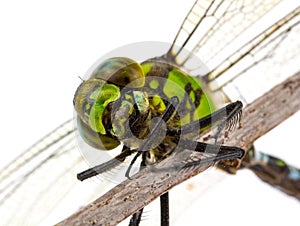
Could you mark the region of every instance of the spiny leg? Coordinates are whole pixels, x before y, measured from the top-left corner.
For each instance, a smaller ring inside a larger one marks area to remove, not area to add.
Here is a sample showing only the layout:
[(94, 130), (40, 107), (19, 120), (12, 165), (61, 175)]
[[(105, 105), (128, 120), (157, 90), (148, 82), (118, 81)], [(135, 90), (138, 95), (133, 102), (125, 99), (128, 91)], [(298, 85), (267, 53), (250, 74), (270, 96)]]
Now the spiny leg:
[(239, 118), (241, 114), (243, 105), (241, 101), (238, 101), (231, 103), (213, 113), (202, 118), (196, 121), (194, 121), (177, 129), (171, 128), (167, 131), (167, 134), (172, 136), (173, 135), (187, 134), (190, 133), (197, 131), (200, 129), (211, 127), (214, 125), (218, 124), (218, 132), (216, 133), (220, 133), (226, 126), (231, 126), (235, 124), (235, 123)]
[[(181, 168), (186, 168), (203, 164), (212, 163), (216, 163), (223, 160), (230, 160), (240, 158), (242, 158), (244, 154), (245, 153), (243, 149), (236, 147), (230, 146), (226, 146), (213, 144), (209, 144), (201, 142), (190, 140), (181, 139), (180, 142), (177, 147), (179, 151), (184, 150), (192, 152), (197, 152), (201, 153), (210, 154), (211, 155), (205, 156), (201, 155), (200, 157), (196, 155), (186, 161), (178, 163), (175, 163), (172, 168), (176, 169)], [(165, 170), (163, 169), (154, 169), (157, 170)]]
[(138, 226), (140, 224), (141, 218), (143, 212), (143, 208), (140, 209), (140, 210), (133, 214), (130, 220), (129, 225), (130, 226)]
[[(141, 208), (141, 209), (132, 215), (130, 221), (129, 226), (138, 226), (141, 220), (141, 217), (143, 212), (143, 208)], [(144, 168), (146, 166), (146, 162), (147, 152), (143, 152), (142, 157), (142, 161), (140, 165), (140, 169)]]
[[(203, 143), (201, 142), (196, 142), (196, 144), (191, 143), (196, 141), (188, 141), (187, 146), (185, 146), (185, 149), (190, 151), (206, 153), (215, 154), (212, 156), (208, 157), (186, 163), (185, 162), (184, 168), (201, 164), (208, 163), (214, 163), (225, 160), (230, 160), (240, 158), (242, 158), (244, 154), (245, 153), (243, 149), (236, 147), (219, 145)], [(189, 146), (191, 147), (189, 150)]]
[(106, 162), (96, 166), (77, 174), (77, 179), (81, 181), (97, 175), (107, 171), (113, 168), (118, 165), (122, 162), (124, 162), (125, 159), (136, 151), (137, 150), (132, 150), (124, 145), (121, 153), (114, 158)]
[[(241, 101), (236, 101), (236, 102), (229, 104), (228, 105), (224, 107), (226, 112), (223, 117), (224, 117), (218, 125), (218, 129), (214, 136), (215, 140), (218, 138), (222, 130), (223, 131), (226, 127), (230, 130), (231, 130), (233, 126), (234, 128), (239, 121), (242, 113), (242, 111), (243, 105)], [(213, 124), (215, 120), (214, 117), (216, 116), (213, 116)]]
[(161, 219), (161, 226), (169, 226), (169, 197), (168, 192), (167, 192), (160, 196), (160, 197)]
[(209, 144), (207, 143), (190, 140), (185, 140), (183, 139), (179, 145), (180, 145), (180, 149), (181, 148), (191, 151), (206, 153), (215, 154), (222, 154), (231, 153), (235, 154), (235, 158), (241, 158), (244, 154), (244, 150), (240, 148), (231, 146), (227, 146), (214, 144)]
[[(242, 110), (243, 105), (240, 101), (236, 101), (236, 102), (229, 104), (226, 106), (209, 115), (182, 127), (179, 130), (171, 129), (167, 133), (175, 135), (186, 134), (202, 128), (210, 127), (216, 124), (218, 126), (216, 134), (214, 136), (216, 140), (219, 134), (223, 129), (227, 127), (231, 128), (239, 120)], [(214, 154), (212, 156), (204, 158), (194, 161), (190, 162), (183, 167), (186, 167), (211, 162), (217, 162), (219, 161), (240, 158), (244, 155), (244, 150), (240, 148), (213, 144), (209, 144), (195, 141), (191, 140), (187, 140), (181, 139), (179, 145), (178, 143), (179, 150), (182, 149), (198, 152)]]
[(127, 169), (125, 175), (128, 179), (131, 179), (129, 174), (132, 167), (134, 163), (137, 159), (142, 153), (141, 151), (138, 151), (130, 163), (130, 164)]

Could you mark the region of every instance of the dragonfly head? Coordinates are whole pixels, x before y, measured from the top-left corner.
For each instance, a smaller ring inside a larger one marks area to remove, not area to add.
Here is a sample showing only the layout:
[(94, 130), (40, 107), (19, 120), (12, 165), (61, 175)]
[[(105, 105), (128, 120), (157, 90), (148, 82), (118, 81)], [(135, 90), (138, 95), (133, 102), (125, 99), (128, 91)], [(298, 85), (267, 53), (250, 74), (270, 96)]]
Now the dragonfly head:
[[(127, 129), (124, 124), (128, 121), (130, 114), (132, 114), (135, 108), (136, 98), (145, 98), (142, 92), (132, 91), (133, 90), (143, 86), (145, 81), (142, 69), (138, 63), (128, 58), (119, 58), (121, 57), (109, 59), (100, 64), (92, 73), (89, 79), (85, 81), (83, 81), (77, 89), (72, 102), (77, 113), (78, 123), (78, 130), (85, 142), (94, 147), (100, 149), (109, 150), (117, 147), (124, 136)], [(147, 108), (147, 106), (143, 106), (141, 100), (138, 108)], [(120, 92), (123, 90), (129, 90), (129, 92)]]

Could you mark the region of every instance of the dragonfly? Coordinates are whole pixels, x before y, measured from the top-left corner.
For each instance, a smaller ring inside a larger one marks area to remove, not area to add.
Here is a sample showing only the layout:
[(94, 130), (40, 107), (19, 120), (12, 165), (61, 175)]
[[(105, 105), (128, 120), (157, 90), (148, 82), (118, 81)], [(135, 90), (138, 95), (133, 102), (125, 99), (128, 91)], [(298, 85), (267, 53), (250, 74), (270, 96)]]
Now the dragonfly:
[[(34, 202), (29, 203), (30, 201), (31, 200), (27, 201), (19, 196), (18, 198), (16, 194), (14, 194), (18, 191), (19, 192), (24, 188), (18, 187), (15, 191), (13, 190), (11, 195), (5, 196), (10, 198), (14, 197), (16, 199), (12, 200), (11, 201), (11, 205), (7, 204), (7, 198), (6, 200), (6, 204), (4, 201), (2, 206), (7, 209), (13, 214), (15, 212), (11, 210), (18, 207), (19, 218), (14, 217), (10, 218), (7, 222), (11, 222), (15, 224), (16, 225), (21, 222), (25, 222), (24, 221), (25, 218), (20, 217), (22, 216), (22, 213), (25, 217), (27, 213), (28, 215), (28, 208), (32, 209), (32, 211), (35, 206), (38, 210), (34, 213), (36, 214), (32, 214), (33, 218), (40, 218), (40, 219), (36, 221), (32, 221), (35, 223), (32, 224), (37, 224), (41, 222), (41, 219), (45, 220), (47, 215), (51, 210), (53, 213), (51, 205), (53, 206), (57, 206), (57, 202), (58, 203), (62, 204), (61, 210), (62, 209), (66, 210), (63, 205), (59, 197), (58, 198), (57, 196), (58, 200), (54, 200), (55, 195), (51, 195), (51, 193), (56, 194), (66, 194), (70, 192), (68, 191), (73, 189), (73, 185), (71, 181), (75, 178), (70, 175), (75, 175), (76, 173), (80, 171), (77, 168), (79, 164), (78, 162), (74, 161), (71, 163), (66, 160), (70, 160), (70, 155), (67, 153), (72, 153), (76, 156), (77, 152), (74, 152), (74, 145), (71, 144), (73, 143), (68, 143), (68, 141), (64, 141), (69, 137), (65, 136), (63, 140), (63, 137), (58, 134), (62, 134), (66, 133), (70, 135), (67, 136), (73, 136), (72, 135), (73, 128), (72, 127), (73, 123), (71, 120), (68, 125), (67, 123), (64, 127), (59, 127), (58, 131), (55, 131), (55, 133), (46, 137), (46, 139), (53, 140), (58, 140), (61, 142), (67, 142), (58, 144), (57, 143), (57, 147), (50, 145), (51, 146), (39, 147), (48, 142), (42, 141), (41, 143), (38, 147), (37, 151), (40, 151), (40, 149), (44, 149), (47, 151), (51, 151), (51, 147), (54, 154), (51, 153), (51, 154), (44, 152), (46, 156), (44, 160), (43, 158), (37, 160), (36, 167), (27, 174), (23, 174), (23, 176), (18, 178), (17, 182), (21, 181), (21, 183), (25, 183), (21, 180), (27, 177), (26, 181), (27, 183), (32, 184), (39, 182), (46, 182), (43, 190), (40, 190), (40, 186), (36, 186), (36, 191), (34, 190), (34, 186), (30, 186), (29, 188), (27, 184), (28, 194), (39, 194), (34, 196)], [(95, 187), (97, 187), (98, 186), (93, 183), (89, 183), (84, 189), (85, 193), (87, 194), (89, 189), (91, 193), (95, 192), (97, 196), (98, 194), (99, 196), (99, 191), (94, 191)], [(230, 197), (231, 201), (234, 197), (240, 197), (238, 199), (243, 196), (243, 200), (248, 196), (246, 195), (240, 195), (240, 196), (236, 194), (230, 196), (226, 192), (226, 196)], [(60, 71), (60, 77), (57, 79), (55, 79), (55, 84), (53, 84), (53, 87), (57, 87), (58, 81), (61, 81), (61, 79), (64, 79), (62, 74)], [(35, 181), (29, 181), (30, 177), (37, 176), (37, 172), (41, 172), (39, 179), (37, 177), (33, 179)], [(41, 208), (46, 208), (46, 206), (50, 206), (46, 214), (45, 214), (41, 212)], [(171, 21), (166, 21), (170, 26), (170, 30), (174, 23), (175, 25), (174, 19), (173, 17)], [(54, 117), (55, 116), (51, 117), (51, 113), (45, 113), (44, 110), (43, 109), (44, 115), (43, 119), (46, 115), (49, 119)], [(49, 167), (50, 170), (51, 168), (51, 177), (49, 174), (49, 170), (47, 174), (44, 173), (47, 172), (47, 168), (42, 169), (44, 168), (42, 167)], [(44, 88), (43, 87), (40, 91), (41, 94), (44, 94), (46, 92)], [(29, 206), (26, 206), (26, 205), (22, 208), (20, 200), (22, 200), (23, 205), (24, 204), (29, 204)], [(82, 165), (82, 158), (80, 161), (80, 156), (77, 156), (78, 160)], [(33, 155), (31, 152), (29, 155), (29, 159), (32, 159)], [(67, 105), (68, 104), (65, 105), (59, 108), (65, 109)], [(66, 181), (64, 177), (68, 177), (69, 178), (69, 182)], [(70, 62), (73, 66), (69, 68), (75, 67), (74, 66), (74, 62)], [(85, 166), (81, 166), (81, 170), (83, 169), (87, 167)], [(172, 5), (174, 5), (169, 2), (168, 1), (168, 6)], [(94, 28), (99, 26), (99, 24), (95, 24)], [(59, 220), (55, 220), (51, 222), (54, 223), (58, 221)], [(51, 183), (53, 187), (49, 186), (50, 185), (46, 183)], [(25, 197), (22, 194), (25, 194), (21, 192), (21, 197)], [(77, 208), (79, 208), (74, 206), (73, 205), (73, 210)], [(79, 201), (80, 205), (84, 205), (82, 204), (84, 203)], [(68, 208), (69, 213), (73, 211)], [(49, 75), (50, 80), (52, 80), (53, 78)], [(260, 183), (256, 181), (253, 183), (257, 184)], [(183, 5), (188, 5), (185, 1)], [(184, 8), (178, 7), (181, 9), (177, 11), (180, 11)], [(73, 137), (70, 137), (71, 141), (70, 142), (72, 142)], [(284, 198), (281, 199), (290, 199), (283, 196)], [(107, 43), (108, 43), (112, 42), (109, 39)], [(87, 64), (91, 62), (94, 60), (90, 60)], [(299, 204), (297, 203), (293, 205), (297, 206)], [(81, 184), (77, 186), (84, 186), (84, 185)], [(54, 187), (60, 188), (55, 190)], [(180, 20), (177, 24), (177, 27), (179, 23), (180, 25)], [(68, 101), (73, 98), (72, 97), (68, 99)], [(38, 131), (38, 135), (40, 135), (40, 131)], [(237, 187), (240, 185), (235, 185), (237, 186), (233, 186), (233, 187)], [(243, 194), (247, 193), (248, 192), (244, 191)], [(294, 204), (294, 200), (290, 202)], [(145, 40), (145, 38), (141, 39), (138, 40)], [(42, 101), (38, 102), (41, 103), (45, 103)], [(57, 104), (56, 107), (55, 111), (57, 111)], [(296, 147), (295, 146), (291, 146), (291, 149), (293, 149), (292, 147)], [(70, 152), (65, 151), (70, 149)], [(56, 179), (61, 177), (61, 180)], [(264, 185), (263, 188), (259, 188), (261, 189), (265, 189)], [(288, 206), (292, 205), (289, 202)], [(41, 77), (41, 75), (39, 75), (39, 80)], [(45, 101), (50, 103), (52, 102), (50, 101)], [(29, 125), (28, 125), (27, 127), (33, 127)], [(44, 178), (48, 176), (47, 180)], [(50, 177), (55, 178), (51, 180)], [(69, 187), (65, 186), (67, 185), (71, 185)], [(97, 50), (97, 55), (99, 51), (100, 50)], [(53, 165), (50, 164), (51, 160)], [(226, 207), (228, 203), (229, 202), (226, 202)], [(161, 14), (163, 16), (165, 12)], [(172, 33), (171, 35), (168, 37), (172, 37)], [(270, 59), (274, 59), (271, 56)], [(42, 85), (43, 83), (44, 79), (41, 83)], [(253, 197), (251, 199), (251, 195), (249, 195), (251, 200)], [(35, 201), (39, 199), (39, 202)], [(64, 216), (60, 216), (61, 219)], [(96, 46), (98, 45), (94, 45), (93, 48)], [(73, 91), (69, 93), (72, 93), (73, 96)], [(62, 117), (61, 115), (57, 118)], [(11, 144), (9, 149), (10, 150), (11, 148)], [(57, 212), (60, 213), (59, 209)], [(77, 70), (76, 74), (77, 72), (81, 70)], [(16, 223), (12, 222), (14, 220)], [(244, 89), (239, 88), (241, 89), (239, 91)], [(77, 158), (75, 157), (74, 157), (75, 160)], [(67, 165), (67, 164), (71, 164), (72, 165)], [(270, 191), (268, 190), (267, 194)], [(29, 200), (30, 196), (28, 195)], [(207, 207), (207, 205), (203, 204), (204, 205)], [(30, 220), (34, 220), (32, 219), (27, 219)], [(41, 70), (39, 71), (43, 71), (45, 70)], [(32, 109), (36, 109), (34, 108), (32, 107)], [(43, 125), (43, 123), (39, 124)], [(243, 175), (244, 177), (245, 179), (245, 175)], [(26, 184), (24, 187), (26, 188)], [(195, 189), (193, 189), (194, 193)], [(225, 196), (223, 192), (222, 192), (224, 196)], [(237, 201), (233, 202), (237, 203)], [(184, 16), (183, 14), (182, 19)], [(279, 49), (279, 46), (278, 48), (275, 49)], [(46, 66), (45, 64), (42, 65)], [(72, 89), (75, 90), (76, 88)], [(211, 199), (214, 200), (215, 198)], [(265, 216), (265, 212), (264, 215), (262, 216)], [(25, 81), (24, 84), (26, 84)], [(254, 190), (257, 191), (257, 189)], [(84, 199), (83, 196), (82, 199)], [(71, 202), (74, 203), (74, 201)], [(218, 214), (220, 214), (219, 211)], [(147, 220), (144, 221), (147, 222)], [(102, 7), (97, 7), (100, 8)], [(151, 24), (153, 23), (148, 23)], [(117, 33), (116, 36), (117, 38)], [(66, 92), (61, 92), (64, 93)], [(59, 95), (62, 96), (64, 95)], [(59, 99), (61, 98), (56, 98)], [(273, 142), (268, 142), (271, 143)], [(77, 182), (72, 182), (75, 183)], [(216, 192), (219, 193), (221, 192)], [(1, 211), (2, 212), (3, 208)], [(66, 216), (65, 214), (64, 217)]]

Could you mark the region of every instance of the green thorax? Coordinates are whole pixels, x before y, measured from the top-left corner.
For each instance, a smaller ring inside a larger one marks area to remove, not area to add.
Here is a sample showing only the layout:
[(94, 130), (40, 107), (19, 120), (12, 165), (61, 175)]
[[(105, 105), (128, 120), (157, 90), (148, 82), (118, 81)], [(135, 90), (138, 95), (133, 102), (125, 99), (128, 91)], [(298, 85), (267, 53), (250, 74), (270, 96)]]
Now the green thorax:
[(211, 113), (215, 110), (215, 106), (212, 99), (205, 90), (202, 83), (199, 79), (190, 76), (174, 66), (163, 62), (151, 61), (147, 61), (141, 64), (143, 70), (146, 78), (145, 87), (148, 88), (147, 92), (153, 95), (152, 108), (159, 111), (164, 111), (166, 107), (163, 107), (162, 99), (166, 100), (170, 100), (171, 97), (176, 96), (179, 98), (180, 104), (178, 111), (180, 115), (180, 126), (190, 123), (192, 121), (198, 120), (203, 117)]

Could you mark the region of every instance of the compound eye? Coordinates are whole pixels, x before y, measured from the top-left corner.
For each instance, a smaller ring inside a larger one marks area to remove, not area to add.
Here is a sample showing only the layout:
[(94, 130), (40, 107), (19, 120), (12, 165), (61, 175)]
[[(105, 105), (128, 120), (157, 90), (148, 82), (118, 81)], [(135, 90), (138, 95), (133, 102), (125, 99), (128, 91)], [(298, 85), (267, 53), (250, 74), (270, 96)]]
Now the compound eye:
[(75, 94), (74, 99), (74, 106), (76, 111), (78, 115), (84, 123), (90, 127), (94, 132), (99, 133), (103, 135), (107, 134), (106, 128), (103, 124), (103, 119), (106, 108), (109, 104), (119, 99), (120, 95), (120, 90), (118, 86), (111, 84), (106, 83), (106, 81), (98, 79), (90, 79), (84, 82), (79, 86)]
[(142, 69), (140, 64), (129, 58), (123, 57), (116, 57), (108, 59), (99, 65), (92, 73), (91, 78), (101, 79), (109, 82), (121, 87), (138, 88), (144, 86), (145, 81), (145, 77)]
[(98, 132), (98, 133), (93, 130), (88, 126), (78, 117), (77, 118), (77, 125), (78, 131), (83, 140), (89, 145), (99, 150), (103, 150), (103, 151), (107, 150), (111, 150), (119, 146), (120, 145), (120, 141), (114, 137), (113, 137), (109, 134), (104, 135)]

